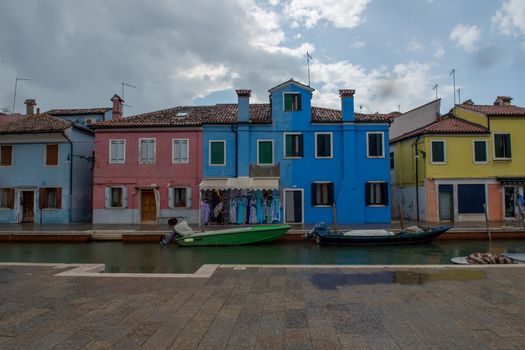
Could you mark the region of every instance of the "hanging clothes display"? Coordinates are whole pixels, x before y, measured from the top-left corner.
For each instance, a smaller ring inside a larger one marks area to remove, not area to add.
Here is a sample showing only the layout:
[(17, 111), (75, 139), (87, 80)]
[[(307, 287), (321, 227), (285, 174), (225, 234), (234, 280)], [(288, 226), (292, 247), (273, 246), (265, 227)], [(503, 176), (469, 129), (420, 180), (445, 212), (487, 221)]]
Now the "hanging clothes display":
[(209, 217), (210, 213), (210, 208), (209, 204), (203, 201), (201, 201), (201, 209), (202, 221), (204, 225), (208, 224)]
[(262, 192), (263, 191), (258, 190), (255, 192), (256, 202), (256, 212), (257, 222), (260, 223), (264, 223), (263, 203)]
[(255, 198), (253, 196), (250, 200), (250, 210), (249, 223), (251, 224), (255, 224), (259, 223), (258, 220), (257, 209), (256, 204), (257, 202)]

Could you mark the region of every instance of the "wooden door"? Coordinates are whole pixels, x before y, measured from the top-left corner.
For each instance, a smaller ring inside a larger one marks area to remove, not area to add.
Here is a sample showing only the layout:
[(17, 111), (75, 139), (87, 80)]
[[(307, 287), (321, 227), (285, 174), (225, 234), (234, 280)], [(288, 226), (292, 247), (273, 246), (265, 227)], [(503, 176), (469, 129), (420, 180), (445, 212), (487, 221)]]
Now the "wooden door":
[(141, 190), (141, 222), (156, 222), (156, 204), (154, 192), (153, 190)]
[(22, 199), (21, 203), (22, 211), (22, 222), (34, 222), (34, 192), (32, 191), (23, 191), (22, 194)]

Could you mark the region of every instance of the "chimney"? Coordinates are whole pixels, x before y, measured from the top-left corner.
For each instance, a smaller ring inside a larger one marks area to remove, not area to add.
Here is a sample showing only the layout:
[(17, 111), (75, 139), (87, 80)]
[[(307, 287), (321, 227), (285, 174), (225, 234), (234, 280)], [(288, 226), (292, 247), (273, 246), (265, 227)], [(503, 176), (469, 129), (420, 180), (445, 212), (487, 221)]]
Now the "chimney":
[(342, 117), (343, 122), (355, 122), (354, 107), (354, 98), (355, 90), (351, 89), (343, 89), (338, 91), (341, 99)]
[(496, 101), (495, 99), (494, 105), (505, 106), (509, 106), (511, 105), (511, 101), (513, 98), (509, 96), (497, 96)]
[(36, 102), (35, 99), (26, 99), (24, 103), (25, 103), (26, 107), (26, 115), (33, 115), (34, 113), (34, 107), (36, 106)]
[(122, 118), (123, 117), (122, 112), (122, 107), (124, 100), (119, 96), (115, 94), (111, 99), (113, 103), (112, 114), (112, 120), (117, 120)]
[(249, 101), (251, 94), (251, 90), (236, 90), (236, 92), (238, 96), (238, 107), (237, 118), (238, 122), (249, 122), (250, 117), (250, 108)]

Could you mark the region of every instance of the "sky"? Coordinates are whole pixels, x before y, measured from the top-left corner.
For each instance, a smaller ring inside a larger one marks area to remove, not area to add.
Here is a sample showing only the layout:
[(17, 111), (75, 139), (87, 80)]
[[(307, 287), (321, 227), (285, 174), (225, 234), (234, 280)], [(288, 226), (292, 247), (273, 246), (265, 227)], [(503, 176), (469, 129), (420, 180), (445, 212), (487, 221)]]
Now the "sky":
[(310, 72), (314, 106), (340, 108), (338, 89), (356, 89), (356, 110), (365, 113), (406, 111), (433, 100), (436, 95), (435, 84), (445, 114), (453, 105), (455, 96), (451, 71), (455, 69), (455, 87), (460, 89), (460, 100), (472, 99), (477, 104), (492, 104), (498, 94), (513, 97), (513, 104), (525, 106), (525, 0), (220, 0), (160, 0), (152, 1), (128, 0), (23, 0), (0, 0), (0, 108), (12, 109), (16, 77), (31, 79), (18, 82), (15, 111), (24, 112), (24, 99), (34, 98), (42, 111), (57, 108), (86, 108), (110, 106), (113, 93), (122, 94), (122, 82), (135, 86), (124, 89), (125, 115), (131, 115), (183, 105), (200, 105), (237, 102), (235, 89), (252, 89), (252, 102), (268, 102), (268, 90), (290, 78), (308, 84), (306, 52), (311, 53)]

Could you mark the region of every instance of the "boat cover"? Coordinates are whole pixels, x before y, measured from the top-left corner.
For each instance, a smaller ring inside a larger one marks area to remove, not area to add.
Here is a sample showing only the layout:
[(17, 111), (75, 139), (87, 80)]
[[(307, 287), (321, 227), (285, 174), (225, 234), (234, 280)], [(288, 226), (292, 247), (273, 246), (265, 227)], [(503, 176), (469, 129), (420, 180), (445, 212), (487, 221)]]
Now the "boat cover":
[(236, 178), (211, 178), (203, 179), (199, 186), (203, 190), (212, 190), (216, 189), (221, 190), (236, 189), (259, 190), (273, 190), (279, 188), (279, 178), (263, 178), (241, 177)]
[(362, 230), (353, 230), (347, 231), (342, 234), (345, 236), (381, 236), (379, 237), (386, 236), (394, 236), (395, 234), (396, 233), (392, 232), (382, 229), (364, 229)]

